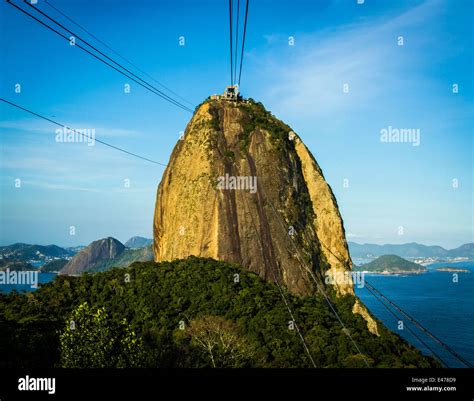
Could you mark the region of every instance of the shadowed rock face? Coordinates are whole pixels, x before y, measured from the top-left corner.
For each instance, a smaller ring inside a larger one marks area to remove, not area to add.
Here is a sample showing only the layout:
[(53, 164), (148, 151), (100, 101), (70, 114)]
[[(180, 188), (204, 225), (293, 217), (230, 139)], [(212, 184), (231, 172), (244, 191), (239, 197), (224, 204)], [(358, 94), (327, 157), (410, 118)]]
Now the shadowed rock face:
[(236, 105), (222, 101), (206, 101), (197, 110), (187, 127), (184, 137), (175, 147), (158, 189), (154, 220), (154, 249), (155, 261), (171, 260), (192, 255), (238, 263), (268, 280), (284, 284), (293, 294), (306, 295), (318, 292), (316, 282), (321, 286), (327, 281), (326, 272), (338, 294), (353, 294), (352, 281), (349, 274), (352, 265), (345, 237), (343, 223), (333, 194), (314, 158), (292, 129), (267, 112), (262, 105), (253, 103)]

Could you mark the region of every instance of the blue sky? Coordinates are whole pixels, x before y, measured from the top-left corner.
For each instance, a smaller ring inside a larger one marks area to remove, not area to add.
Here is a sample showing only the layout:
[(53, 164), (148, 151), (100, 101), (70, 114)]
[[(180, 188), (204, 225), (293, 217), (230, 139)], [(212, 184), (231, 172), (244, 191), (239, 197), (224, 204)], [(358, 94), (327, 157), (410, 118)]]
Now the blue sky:
[[(301, 136), (318, 161), (337, 198), (349, 240), (357, 242), (390, 243), (418, 242), (453, 247), (473, 240), (473, 32), (473, 2), (468, 0), (365, 0), (363, 5), (354, 0), (287, 1), (253, 0), (250, 5), (241, 90), (243, 95), (260, 101)], [(123, 241), (136, 234), (151, 237), (155, 194), (164, 168), (136, 159), (97, 144), (91, 147), (83, 143), (56, 143), (55, 126), (0, 103), (1, 166), (0, 244), (19, 242), (66, 245), (86, 244), (101, 237), (113, 236)], [(95, 129), (96, 137), (165, 164), (191, 114), (166, 102), (84, 53), (4, 2), (0, 2), (0, 96), (74, 128)], [(211, 94), (222, 92), (229, 80), (228, 13), (226, 0), (173, 1), (50, 0), (55, 5), (124, 56), (195, 105)], [(389, 127), (421, 130), (419, 147), (409, 143), (382, 143), (380, 131)], [(37, 6), (86, 37), (41, 0)], [(123, 85), (131, 82), (131, 93), (124, 93)], [(21, 93), (14, 93), (16, 83), (21, 84)], [(185, 46), (179, 46), (179, 36), (185, 37)], [(458, 93), (453, 93), (452, 84), (458, 84)], [(21, 188), (15, 186), (15, 179), (21, 179)], [(75, 226), (75, 236), (70, 235), (70, 226)], [(294, 46), (289, 45), (289, 36), (294, 37)]]

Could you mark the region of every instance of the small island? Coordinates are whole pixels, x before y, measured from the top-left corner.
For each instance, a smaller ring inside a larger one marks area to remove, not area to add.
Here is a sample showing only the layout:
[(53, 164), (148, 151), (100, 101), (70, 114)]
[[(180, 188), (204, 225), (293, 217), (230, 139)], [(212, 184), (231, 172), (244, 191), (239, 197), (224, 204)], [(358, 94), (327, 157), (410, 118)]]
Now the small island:
[(425, 273), (428, 270), (424, 266), (411, 262), (400, 257), (395, 255), (385, 255), (376, 259), (369, 263), (365, 264), (361, 266), (354, 266), (353, 270), (356, 271), (388, 275), (415, 274)]

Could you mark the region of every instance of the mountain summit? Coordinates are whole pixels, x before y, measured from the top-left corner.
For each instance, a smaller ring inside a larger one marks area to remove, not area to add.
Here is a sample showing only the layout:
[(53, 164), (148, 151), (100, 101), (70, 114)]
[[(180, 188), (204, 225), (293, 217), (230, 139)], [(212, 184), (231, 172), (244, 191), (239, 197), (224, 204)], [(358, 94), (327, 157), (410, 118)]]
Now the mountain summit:
[(79, 274), (85, 271), (92, 270), (96, 264), (105, 260), (112, 260), (121, 254), (125, 250), (125, 246), (115, 238), (110, 237), (102, 239), (93, 242), (79, 252), (66, 263), (59, 273), (64, 274)]
[[(156, 262), (185, 258), (192, 255), (237, 263), (267, 280), (284, 284), (290, 292), (299, 295), (309, 295), (317, 292), (319, 287), (330, 283), (338, 295), (353, 294), (350, 272), (352, 266), (342, 220), (334, 195), (314, 157), (290, 127), (272, 115), (263, 105), (252, 100), (237, 103), (223, 100), (208, 99), (197, 108), (182, 137), (175, 146), (157, 192), (154, 222), (154, 254)], [(362, 305), (356, 302), (353, 310), (364, 315), (375, 333), (376, 325)]]

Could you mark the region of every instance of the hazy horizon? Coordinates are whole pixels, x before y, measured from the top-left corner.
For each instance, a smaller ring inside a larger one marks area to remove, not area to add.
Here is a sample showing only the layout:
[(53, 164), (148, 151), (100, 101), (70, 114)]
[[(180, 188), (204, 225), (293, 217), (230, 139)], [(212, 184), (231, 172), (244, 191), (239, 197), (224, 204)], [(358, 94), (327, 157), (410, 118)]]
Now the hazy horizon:
[[(58, 243), (50, 243), (46, 242), (40, 243), (30, 243), (22, 241), (18, 241), (13, 243), (0, 243), (0, 247), (13, 245), (17, 243), (23, 243), (31, 245), (39, 245), (43, 246), (54, 245), (64, 248), (71, 248), (79, 246), (87, 246), (92, 242), (106, 238), (111, 237), (119, 241), (124, 244), (129, 240), (134, 237), (139, 237), (144, 238), (149, 240), (153, 240), (152, 236), (147, 236), (137, 235), (124, 239), (116, 238), (118, 237), (110, 235), (103, 237), (94, 239), (88, 243), (84, 243), (71, 245), (65, 245)], [(360, 245), (401, 245), (414, 244), (428, 246), (440, 246), (446, 250), (450, 250), (455, 249), (467, 244), (470, 244), (471, 242), (462, 243), (456, 246), (452, 247), (447, 247), (440, 244), (431, 244), (415, 242), (411, 242), (389, 243), (383, 242), (379, 243), (373, 242), (370, 243), (366, 242), (359, 242), (355, 241), (347, 240), (348, 243), (354, 243)]]

